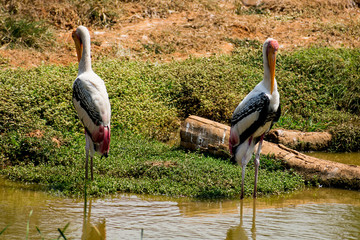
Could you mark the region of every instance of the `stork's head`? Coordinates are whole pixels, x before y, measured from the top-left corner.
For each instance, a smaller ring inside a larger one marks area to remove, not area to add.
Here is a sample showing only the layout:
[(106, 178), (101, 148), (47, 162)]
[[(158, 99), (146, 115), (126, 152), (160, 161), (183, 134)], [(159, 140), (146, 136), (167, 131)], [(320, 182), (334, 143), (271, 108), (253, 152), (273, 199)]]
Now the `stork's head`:
[(87, 39), (88, 37), (90, 40), (90, 35), (88, 30), (87, 28), (83, 26), (79, 26), (77, 29), (72, 32), (72, 37), (75, 43), (78, 59), (79, 63), (82, 57), (83, 49), (83, 41)]
[(271, 88), (270, 90), (271, 94), (272, 94), (274, 86), (275, 74), (276, 54), (279, 48), (279, 46), (278, 42), (274, 39), (270, 38), (268, 38), (265, 42), (263, 46), (263, 51), (266, 56), (268, 66), (270, 74), (271, 82)]
[(77, 30), (74, 30), (72, 33), (72, 37), (74, 41), (76, 48), (78, 60), (79, 63), (80, 61), (82, 56), (83, 44), (81, 39), (78, 33), (77, 34)]

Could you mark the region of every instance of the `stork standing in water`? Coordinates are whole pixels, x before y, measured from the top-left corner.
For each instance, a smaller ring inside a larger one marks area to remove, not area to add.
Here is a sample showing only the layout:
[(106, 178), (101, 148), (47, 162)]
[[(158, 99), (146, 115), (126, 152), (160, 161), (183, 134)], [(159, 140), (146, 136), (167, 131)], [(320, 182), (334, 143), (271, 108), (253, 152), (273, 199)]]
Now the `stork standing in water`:
[(86, 152), (85, 173), (85, 179), (88, 180), (88, 159), (90, 154), (91, 181), (93, 179), (93, 157), (95, 152), (97, 152), (103, 156), (107, 157), (108, 155), (110, 142), (110, 126), (111, 110), (108, 96), (104, 82), (97, 74), (93, 72), (91, 65), (90, 46), (90, 35), (88, 30), (85, 26), (80, 26), (72, 33), (72, 37), (75, 43), (79, 64), (78, 75), (73, 84), (73, 102), (79, 118), (82, 122), (85, 128), (85, 134), (86, 144), (85, 148)]
[(235, 110), (232, 117), (229, 143), (229, 147), (232, 161), (241, 164), (242, 169), (241, 200), (244, 196), (244, 187), (245, 169), (252, 156), (256, 144), (259, 143), (254, 162), (255, 166), (255, 179), (253, 196), (256, 198), (257, 188), (257, 183), (260, 153), (264, 136), (271, 128), (274, 123), (279, 119), (281, 113), (279, 93), (277, 89), (277, 84), (275, 78), (275, 74), (276, 52), (278, 51), (279, 45), (275, 39), (270, 38), (265, 41), (263, 48), (263, 55), (264, 75), (263, 79), (240, 103)]

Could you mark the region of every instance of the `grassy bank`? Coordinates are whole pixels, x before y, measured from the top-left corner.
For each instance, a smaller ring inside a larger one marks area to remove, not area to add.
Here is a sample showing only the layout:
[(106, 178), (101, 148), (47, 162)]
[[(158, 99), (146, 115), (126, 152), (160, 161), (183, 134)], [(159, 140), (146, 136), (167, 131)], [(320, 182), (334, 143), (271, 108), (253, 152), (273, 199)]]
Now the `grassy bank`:
[[(261, 44), (255, 41), (237, 40), (228, 39), (239, 46), (232, 56), (216, 56), (208, 58), (192, 58), (182, 62), (174, 62), (162, 64), (143, 62), (104, 60), (95, 62), (94, 69), (106, 82), (113, 113), (112, 126), (121, 130), (129, 130), (135, 133), (140, 133), (159, 140), (165, 140), (177, 129), (179, 122), (190, 114), (194, 114), (227, 124), (229, 123), (233, 110), (244, 97), (262, 78), (262, 67)], [(353, 151), (359, 148), (360, 97), (360, 51), (356, 49), (336, 49), (315, 47), (291, 52), (279, 52), (276, 73), (281, 97), (282, 115), (277, 127), (307, 131), (330, 131), (343, 140), (333, 143), (335, 149)], [(0, 133), (15, 131), (19, 133), (28, 133), (32, 130), (51, 130), (61, 131), (60, 138), (67, 132), (80, 131), (81, 125), (77, 119), (71, 101), (72, 83), (77, 74), (76, 66), (65, 67), (55, 66), (44, 66), (28, 70), (6, 70), (0, 72), (1, 85), (0, 110), (2, 115)]]
[[(95, 158), (94, 181), (88, 187), (88, 194), (101, 196), (119, 191), (123, 192), (142, 193), (158, 195), (179, 196), (186, 196), (198, 198), (238, 198), (240, 192), (241, 172), (240, 167), (232, 164), (225, 160), (215, 158), (198, 153), (189, 153), (177, 148), (173, 148), (163, 143), (126, 132), (114, 131), (111, 148), (111, 156), (105, 159)], [(84, 192), (84, 138), (82, 134), (75, 134), (71, 142), (54, 153), (46, 163), (32, 164), (21, 164), (3, 169), (1, 173), (7, 175), (10, 179), (42, 184), (45, 189), (57, 194), (81, 197)], [(301, 177), (286, 170), (282, 164), (270, 158), (262, 158), (258, 190), (261, 195), (286, 192), (301, 188), (303, 184)], [(254, 178), (254, 167), (249, 166), (246, 176), (245, 193), (251, 195)], [(58, 164), (56, 159), (65, 159), (62, 163)]]
[[(194, 114), (228, 124), (233, 110), (241, 100), (262, 78), (261, 43), (254, 41), (228, 39), (238, 46), (232, 56), (215, 56), (208, 58), (191, 58), (185, 61), (160, 64), (145, 62), (102, 60), (94, 63), (93, 69), (105, 80), (112, 108), (112, 134), (111, 157), (95, 163), (96, 179), (90, 190), (92, 194), (100, 195), (117, 191), (199, 197), (233, 197), (238, 195), (240, 168), (232, 165), (226, 161), (169, 147), (155, 140), (167, 141), (172, 133), (178, 129), (180, 121), (190, 114)], [(83, 130), (71, 103), (72, 83), (77, 74), (76, 66), (45, 66), (31, 69), (4, 70), (0, 72), (0, 147), (1, 173), (13, 179), (39, 183), (54, 191), (69, 195), (80, 195), (83, 185), (83, 170), (84, 147)], [(360, 123), (359, 112), (360, 86), (359, 82), (360, 56), (358, 49), (314, 48), (291, 52), (280, 52), (278, 56), (277, 75), (283, 113), (276, 127), (308, 131), (323, 130), (331, 131), (335, 137), (331, 149), (352, 151), (359, 149)], [(260, 194), (292, 190), (302, 186), (302, 181), (295, 175), (282, 171), (282, 167), (273, 162), (262, 170), (259, 189)], [(246, 192), (250, 194), (253, 172), (248, 170)]]

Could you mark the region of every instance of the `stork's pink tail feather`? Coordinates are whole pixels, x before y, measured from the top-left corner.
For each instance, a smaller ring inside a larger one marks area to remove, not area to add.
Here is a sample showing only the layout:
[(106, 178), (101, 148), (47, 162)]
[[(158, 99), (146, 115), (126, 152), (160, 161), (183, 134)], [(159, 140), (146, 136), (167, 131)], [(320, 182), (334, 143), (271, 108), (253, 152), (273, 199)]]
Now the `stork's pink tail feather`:
[(235, 131), (231, 128), (230, 130), (229, 145), (230, 154), (232, 155), (234, 154), (233, 151), (233, 146), (239, 145), (238, 144), (240, 140), (239, 141), (239, 137)]
[(98, 144), (98, 146), (97, 151), (102, 155), (108, 156), (107, 155), (109, 151), (110, 143), (110, 126), (106, 126), (100, 125), (97, 131), (92, 134), (92, 139), (94, 143)]
[(101, 154), (105, 154), (107, 155), (109, 151), (110, 145), (110, 126), (106, 126), (108, 127), (104, 127), (104, 137), (102, 143), (100, 144), (100, 148)]

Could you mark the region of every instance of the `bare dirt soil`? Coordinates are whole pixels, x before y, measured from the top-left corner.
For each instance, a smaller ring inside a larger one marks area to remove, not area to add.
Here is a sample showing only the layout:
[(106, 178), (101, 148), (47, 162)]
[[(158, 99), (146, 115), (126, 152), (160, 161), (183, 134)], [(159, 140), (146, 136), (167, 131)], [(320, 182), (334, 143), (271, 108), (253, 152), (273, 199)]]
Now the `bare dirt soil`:
[[(76, 54), (70, 32), (80, 24), (86, 25), (90, 29), (92, 40), (92, 53), (94, 59), (106, 57), (112, 58), (160, 61), (182, 60), (192, 56), (209, 56), (213, 54), (230, 54), (234, 46), (228, 39), (250, 39), (262, 42), (268, 37), (276, 38), (283, 50), (293, 50), (301, 47), (316, 46), (347, 47), (360, 47), (360, 7), (356, 1), (346, 0), (264, 0), (256, 7), (245, 6), (240, 0), (229, 0), (175, 1), (175, 6), (171, 5), (172, 1), (161, 0), (155, 1), (114, 1), (113, 7), (116, 14), (110, 20), (111, 14), (105, 10), (100, 11), (100, 17), (98, 22), (82, 18), (67, 1), (50, 0), (45, 3), (39, 0), (34, 0), (22, 5), (13, 1), (5, 1), (4, 8), (19, 12), (24, 12), (36, 20), (44, 20), (52, 26), (56, 43), (52, 46), (40, 50), (21, 48), (10, 48), (6, 45), (0, 46), (0, 67), (22, 67), (26, 68), (38, 66), (42, 64), (57, 64), (66, 65), (76, 62)], [(104, 9), (104, 5), (95, 8)], [(88, 7), (85, 0), (83, 4)]]

